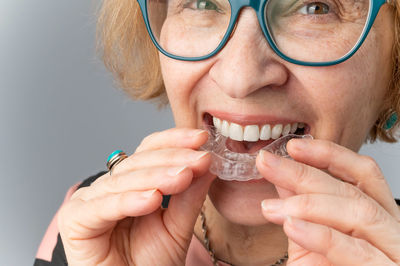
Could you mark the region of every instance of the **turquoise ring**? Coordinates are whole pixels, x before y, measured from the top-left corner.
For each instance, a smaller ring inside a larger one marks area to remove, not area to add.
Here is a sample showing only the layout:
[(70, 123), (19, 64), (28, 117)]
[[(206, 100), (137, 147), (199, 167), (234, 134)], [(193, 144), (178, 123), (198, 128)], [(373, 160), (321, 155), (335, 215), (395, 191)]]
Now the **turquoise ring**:
[(115, 151), (109, 155), (108, 159), (106, 164), (109, 171), (111, 176), (111, 172), (113, 168), (113, 167), (128, 157), (125, 152), (124, 152), (121, 150), (117, 150)]

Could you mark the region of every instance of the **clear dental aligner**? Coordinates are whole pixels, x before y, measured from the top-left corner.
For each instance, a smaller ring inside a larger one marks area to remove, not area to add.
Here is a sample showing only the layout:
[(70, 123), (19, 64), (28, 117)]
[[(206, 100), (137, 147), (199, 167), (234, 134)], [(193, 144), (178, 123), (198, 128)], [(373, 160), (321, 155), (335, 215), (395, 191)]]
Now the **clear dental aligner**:
[[(216, 175), (221, 179), (231, 181), (235, 180), (238, 181), (245, 181), (262, 178), (256, 167), (255, 163), (258, 152), (250, 154), (248, 153), (239, 153), (229, 150), (226, 145), (226, 141), (228, 138), (217, 132), (216, 128), (210, 125), (207, 129), (209, 136), (208, 140), (201, 148), (202, 150), (209, 151), (212, 155), (212, 162), (209, 171)], [(288, 134), (277, 139), (261, 149), (286, 158), (291, 158), (287, 152), (286, 145), (289, 140), (293, 138), (307, 138), (312, 139), (312, 135), (304, 135)]]

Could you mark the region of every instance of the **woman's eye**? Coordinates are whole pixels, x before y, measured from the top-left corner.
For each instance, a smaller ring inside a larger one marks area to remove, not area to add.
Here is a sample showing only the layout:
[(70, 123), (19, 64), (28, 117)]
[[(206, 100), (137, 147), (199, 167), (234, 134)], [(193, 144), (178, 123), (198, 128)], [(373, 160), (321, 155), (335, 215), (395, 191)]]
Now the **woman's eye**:
[(214, 11), (220, 13), (224, 13), (223, 9), (219, 8), (221, 7), (213, 1), (209, 0), (186, 0), (186, 2), (183, 6), (183, 8), (186, 8), (191, 9), (197, 11)]
[(324, 3), (320, 2), (314, 2), (312, 3), (306, 4), (305, 6), (300, 9), (299, 8), (300, 13), (307, 15), (324, 15), (329, 13), (330, 9), (328, 5)]
[(196, 3), (196, 8), (202, 10), (218, 10), (218, 9), (217, 5), (210, 1), (206, 0), (197, 0)]

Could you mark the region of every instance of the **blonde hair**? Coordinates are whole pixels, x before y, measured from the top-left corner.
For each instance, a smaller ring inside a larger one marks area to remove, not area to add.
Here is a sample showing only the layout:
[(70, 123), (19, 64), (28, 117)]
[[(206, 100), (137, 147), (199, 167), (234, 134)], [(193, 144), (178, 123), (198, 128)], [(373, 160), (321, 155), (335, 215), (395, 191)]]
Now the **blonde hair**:
[[(136, 100), (151, 100), (159, 104), (160, 108), (168, 103), (168, 99), (166, 95), (159, 62), (158, 52), (147, 33), (146, 27), (137, 1), (133, 0), (104, 0), (99, 11), (97, 25), (97, 51), (103, 60), (106, 67), (113, 75), (116, 82), (116, 86), (121, 88), (132, 98)], [(373, 126), (366, 141), (373, 142), (378, 139), (387, 142), (397, 142), (396, 130), (400, 123), (398, 120), (394, 127), (389, 130), (383, 129), (388, 118), (395, 112), (400, 115), (400, 0), (395, 0), (391, 5), (395, 14), (395, 19), (394, 42), (392, 56), (393, 73), (385, 103), (377, 121)]]

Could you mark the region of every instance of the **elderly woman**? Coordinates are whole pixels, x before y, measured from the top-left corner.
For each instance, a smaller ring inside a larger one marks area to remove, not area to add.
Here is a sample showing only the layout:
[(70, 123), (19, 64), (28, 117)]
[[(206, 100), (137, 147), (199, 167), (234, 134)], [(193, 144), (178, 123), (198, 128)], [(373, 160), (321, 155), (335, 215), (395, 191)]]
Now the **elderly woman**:
[[(177, 128), (150, 134), (129, 157), (119, 150), (108, 159), (109, 171), (98, 174), (71, 188), (64, 203), (46, 234), (38, 253), (35, 265), (258, 265), (400, 265), (400, 210), (379, 167), (373, 159), (356, 153), (365, 141), (396, 141), (397, 115), (400, 111), (400, 0), (262, 0), (137, 0), (104, 0), (99, 19), (99, 30), (104, 62), (128, 94), (137, 99), (156, 99), (171, 106)], [(224, 179), (209, 170), (215, 159), (227, 159), (215, 156), (215, 151), (203, 148), (209, 137), (209, 133), (224, 135), (226, 148), (234, 154), (256, 154), (254, 167), (262, 178), (245, 181)], [(288, 156), (279, 156), (261, 148), (290, 133), (314, 137), (293, 139), (286, 144)], [(171, 195), (168, 206), (160, 207), (167, 195)]]

